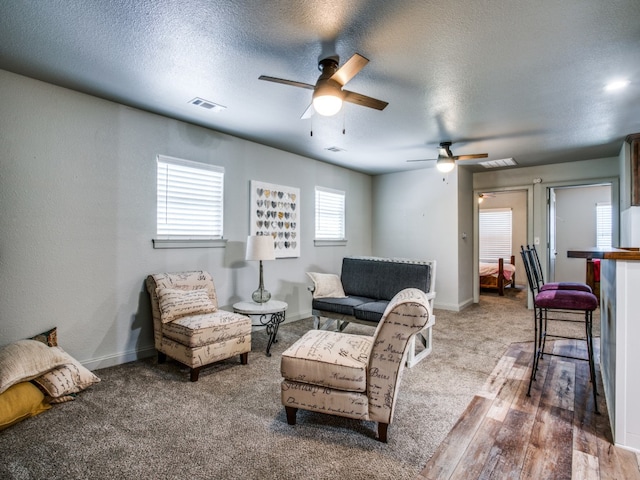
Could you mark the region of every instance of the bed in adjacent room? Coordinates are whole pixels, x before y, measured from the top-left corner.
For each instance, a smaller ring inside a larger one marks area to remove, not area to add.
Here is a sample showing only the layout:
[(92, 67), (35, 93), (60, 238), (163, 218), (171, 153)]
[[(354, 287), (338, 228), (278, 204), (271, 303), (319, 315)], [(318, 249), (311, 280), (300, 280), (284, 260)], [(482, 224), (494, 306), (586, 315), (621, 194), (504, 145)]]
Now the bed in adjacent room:
[(507, 264), (503, 258), (495, 260), (484, 259), (479, 263), (480, 289), (488, 289), (497, 290), (500, 296), (504, 296), (504, 288), (508, 286), (515, 287), (515, 275), (516, 271), (515, 264), (515, 256), (512, 254)]

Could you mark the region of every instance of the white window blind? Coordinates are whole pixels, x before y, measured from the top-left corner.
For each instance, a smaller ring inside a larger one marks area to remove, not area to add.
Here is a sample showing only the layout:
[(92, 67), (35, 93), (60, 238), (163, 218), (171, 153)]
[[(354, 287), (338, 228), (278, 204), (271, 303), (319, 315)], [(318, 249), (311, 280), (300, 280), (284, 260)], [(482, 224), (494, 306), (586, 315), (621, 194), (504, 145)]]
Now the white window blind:
[(481, 261), (485, 261), (496, 260), (500, 258), (509, 258), (512, 254), (512, 213), (511, 209), (505, 208), (497, 209), (484, 209), (479, 211), (479, 253)]
[(596, 203), (596, 246), (599, 248), (607, 248), (612, 246), (611, 232), (612, 230), (612, 222), (611, 203)]
[(345, 192), (322, 187), (315, 187), (315, 240), (343, 240), (345, 237)]
[(160, 155), (157, 160), (157, 234), (160, 238), (171, 239), (189, 239), (222, 238), (223, 232), (223, 200), (224, 168)]

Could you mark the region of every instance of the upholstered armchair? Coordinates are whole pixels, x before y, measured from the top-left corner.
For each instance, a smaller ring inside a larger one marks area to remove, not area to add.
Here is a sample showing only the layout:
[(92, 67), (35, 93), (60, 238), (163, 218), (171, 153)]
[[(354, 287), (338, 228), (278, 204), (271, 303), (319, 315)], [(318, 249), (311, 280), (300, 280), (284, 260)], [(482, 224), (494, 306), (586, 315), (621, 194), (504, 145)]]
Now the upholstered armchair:
[(176, 273), (163, 273), (147, 276), (146, 285), (151, 301), (154, 329), (154, 341), (158, 356), (158, 363), (163, 363), (168, 356), (190, 368), (190, 378), (192, 382), (197, 381), (201, 368), (210, 364), (239, 355), (242, 364), (248, 364), (248, 353), (251, 349), (251, 319), (246, 316), (218, 309), (216, 292), (213, 280), (210, 274), (204, 271), (191, 271)]
[(372, 337), (325, 330), (311, 330), (306, 333), (281, 355), (281, 373), (284, 378), (281, 384), (281, 401), (285, 408), (288, 423), (295, 426), (297, 410), (301, 409), (357, 419), (378, 422), (378, 439), (386, 443), (388, 425), (392, 422), (402, 371), (406, 362), (409, 343), (417, 332), (421, 331), (432, 315), (431, 306), (425, 293), (418, 289), (410, 288), (401, 291), (390, 301)]

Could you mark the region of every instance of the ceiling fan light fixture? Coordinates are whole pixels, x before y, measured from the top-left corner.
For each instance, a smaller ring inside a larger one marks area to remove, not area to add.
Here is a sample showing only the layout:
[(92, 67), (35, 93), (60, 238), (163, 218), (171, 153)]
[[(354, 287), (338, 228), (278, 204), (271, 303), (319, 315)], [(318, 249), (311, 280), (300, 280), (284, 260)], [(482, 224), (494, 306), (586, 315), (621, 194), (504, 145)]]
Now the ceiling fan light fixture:
[(453, 159), (446, 156), (439, 156), (436, 163), (436, 167), (440, 172), (445, 173), (449, 172), (453, 170), (455, 165), (455, 161)]
[(315, 111), (319, 114), (325, 116), (331, 116), (337, 114), (341, 109), (343, 101), (343, 93), (339, 84), (331, 79), (320, 79), (317, 84), (314, 90), (312, 103)]
[(314, 95), (313, 100), (313, 106), (315, 111), (319, 114), (325, 116), (332, 116), (338, 113), (342, 106), (342, 99), (334, 95)]

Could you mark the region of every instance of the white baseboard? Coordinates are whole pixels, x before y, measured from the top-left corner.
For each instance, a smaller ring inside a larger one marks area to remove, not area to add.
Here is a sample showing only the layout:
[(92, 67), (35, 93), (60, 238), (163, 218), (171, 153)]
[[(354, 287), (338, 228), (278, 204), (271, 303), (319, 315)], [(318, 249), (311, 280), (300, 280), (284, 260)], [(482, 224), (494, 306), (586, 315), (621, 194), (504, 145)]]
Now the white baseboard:
[(114, 366), (152, 356), (156, 354), (155, 346), (148, 346), (141, 349), (118, 353), (97, 358), (82, 362), (85, 367), (90, 370), (94, 370)]
[[(95, 370), (114, 366), (149, 357), (156, 355), (155, 347), (152, 345), (150, 346), (141, 348), (141, 349), (118, 353), (92, 359), (82, 362), (85, 367), (90, 370)], [(286, 319), (283, 323), (290, 323), (311, 317), (311, 310), (303, 312), (299, 312), (291, 315), (286, 315)]]
[(456, 304), (440, 303), (436, 300), (434, 305), (434, 309), (438, 309), (458, 312), (468, 307), (473, 304), (473, 297), (463, 302)]

